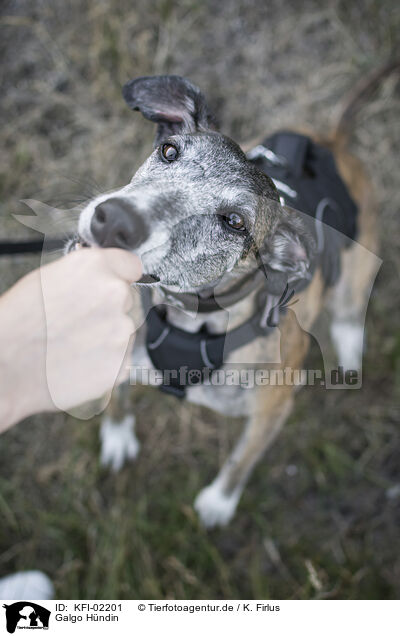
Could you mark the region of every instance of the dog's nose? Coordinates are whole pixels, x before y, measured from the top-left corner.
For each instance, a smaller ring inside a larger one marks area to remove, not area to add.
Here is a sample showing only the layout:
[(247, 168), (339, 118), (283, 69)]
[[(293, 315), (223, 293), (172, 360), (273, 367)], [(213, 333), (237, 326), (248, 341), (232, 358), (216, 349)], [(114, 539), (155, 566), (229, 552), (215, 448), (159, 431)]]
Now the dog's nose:
[(95, 208), (91, 223), (91, 232), (98, 245), (105, 247), (117, 247), (131, 250), (137, 247), (147, 239), (147, 231), (144, 222), (132, 204), (125, 200), (114, 197), (106, 200), (99, 204)]

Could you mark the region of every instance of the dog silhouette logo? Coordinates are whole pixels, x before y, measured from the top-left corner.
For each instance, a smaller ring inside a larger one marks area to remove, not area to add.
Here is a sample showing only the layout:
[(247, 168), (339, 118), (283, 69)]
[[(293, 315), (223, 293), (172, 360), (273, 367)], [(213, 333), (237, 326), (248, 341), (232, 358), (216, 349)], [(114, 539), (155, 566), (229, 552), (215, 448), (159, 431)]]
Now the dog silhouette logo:
[(6, 625), (8, 633), (13, 634), (17, 628), (20, 629), (48, 629), (49, 621), (51, 612), (45, 608), (32, 602), (27, 601), (23, 601), (8, 605), (4, 604), (3, 606), (6, 611)]

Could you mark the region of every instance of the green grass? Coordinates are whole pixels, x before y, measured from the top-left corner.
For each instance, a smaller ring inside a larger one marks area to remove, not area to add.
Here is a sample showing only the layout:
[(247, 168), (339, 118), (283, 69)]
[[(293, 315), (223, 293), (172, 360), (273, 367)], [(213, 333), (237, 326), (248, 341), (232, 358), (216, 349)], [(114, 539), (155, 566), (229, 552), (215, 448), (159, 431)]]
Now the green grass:
[(365, 405), (365, 395), (374, 388), (374, 377), (363, 390), (334, 396), (318, 388), (306, 388), (298, 397), (296, 410), (276, 444), (257, 467), (241, 502), (236, 518), (228, 528), (207, 531), (201, 527), (191, 505), (196, 494), (216, 472), (219, 457), (232, 445), (239, 427), (203, 409), (191, 409), (151, 389), (138, 389), (133, 396), (143, 447), (138, 460), (115, 475), (100, 467), (98, 459), (97, 419), (86, 423), (59, 416), (37, 417), (4, 435), (0, 452), (1, 477), (0, 486), (0, 572), (40, 567), (52, 576), (59, 598), (174, 598), (191, 599), (214, 598), (396, 598), (399, 591), (396, 575), (400, 542), (396, 528), (397, 504), (385, 496), (393, 481), (398, 430), (382, 409), (373, 416)]

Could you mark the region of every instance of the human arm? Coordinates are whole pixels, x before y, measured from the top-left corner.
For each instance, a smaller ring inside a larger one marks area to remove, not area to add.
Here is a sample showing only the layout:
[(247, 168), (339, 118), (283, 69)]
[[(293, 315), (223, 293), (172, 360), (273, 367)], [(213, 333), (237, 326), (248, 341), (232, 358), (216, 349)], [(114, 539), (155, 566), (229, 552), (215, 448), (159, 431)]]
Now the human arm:
[(134, 330), (133, 320), (127, 315), (131, 302), (130, 284), (141, 277), (141, 263), (137, 257), (123, 250), (91, 248), (79, 250), (30, 273), (19, 281), (0, 298), (0, 432), (30, 414), (58, 409), (65, 410), (101, 396), (127, 373), (121, 368), (129, 350), (129, 341)]

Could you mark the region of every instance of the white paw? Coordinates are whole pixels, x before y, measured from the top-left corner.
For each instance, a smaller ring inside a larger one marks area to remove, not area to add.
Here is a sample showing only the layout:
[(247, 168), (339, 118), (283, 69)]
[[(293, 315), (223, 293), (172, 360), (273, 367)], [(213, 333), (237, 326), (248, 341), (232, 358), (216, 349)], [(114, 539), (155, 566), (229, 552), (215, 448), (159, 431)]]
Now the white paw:
[(362, 366), (363, 346), (364, 330), (362, 326), (356, 323), (342, 321), (332, 322), (331, 329), (331, 335), (338, 357), (339, 365), (346, 370), (360, 370)]
[(217, 480), (211, 484), (200, 492), (196, 498), (194, 503), (194, 507), (199, 516), (202, 523), (205, 527), (210, 528), (217, 525), (222, 526), (227, 525), (234, 516), (241, 493), (239, 489), (234, 491), (231, 495), (225, 495), (220, 484)]
[(110, 467), (115, 472), (119, 471), (127, 460), (132, 460), (136, 458), (140, 448), (140, 444), (134, 433), (135, 415), (128, 415), (120, 422), (115, 422), (107, 417), (102, 421), (100, 433), (101, 443), (101, 455), (100, 460), (102, 465)]

